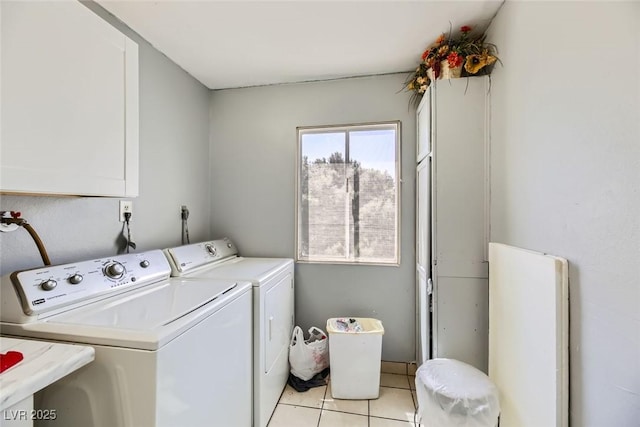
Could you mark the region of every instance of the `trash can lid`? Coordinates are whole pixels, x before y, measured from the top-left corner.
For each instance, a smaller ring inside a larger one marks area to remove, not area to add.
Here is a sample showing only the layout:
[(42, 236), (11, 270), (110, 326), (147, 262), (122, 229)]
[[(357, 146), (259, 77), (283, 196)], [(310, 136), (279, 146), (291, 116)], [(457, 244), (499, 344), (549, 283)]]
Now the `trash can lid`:
[(496, 387), (486, 374), (474, 367), (458, 360), (441, 358), (430, 359), (418, 368), (416, 375), (423, 383), (427, 389), (437, 394), (453, 399), (458, 399), (467, 401), (472, 400), (481, 400), (485, 399), (498, 401), (498, 392)]
[(381, 320), (370, 318), (340, 317), (342, 318), (331, 318), (327, 320), (327, 333), (332, 334), (384, 334), (384, 330)]
[[(472, 366), (457, 360), (436, 358), (425, 362), (416, 370), (416, 386), (418, 390), (418, 404), (421, 416), (427, 417), (437, 425), (455, 425), (492, 427), (497, 425), (497, 421), (500, 413), (500, 406), (498, 390), (486, 374)], [(427, 415), (427, 408), (435, 410)]]

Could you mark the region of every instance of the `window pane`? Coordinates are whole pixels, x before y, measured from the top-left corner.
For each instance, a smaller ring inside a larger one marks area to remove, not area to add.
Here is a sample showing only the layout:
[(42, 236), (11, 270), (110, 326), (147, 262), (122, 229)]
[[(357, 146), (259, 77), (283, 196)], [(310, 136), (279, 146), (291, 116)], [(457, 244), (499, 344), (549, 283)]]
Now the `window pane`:
[(303, 134), (301, 140), (301, 152), (303, 157), (307, 157), (310, 163), (322, 161), (325, 162), (332, 160), (336, 161), (336, 159), (331, 159), (332, 154), (339, 153), (343, 156), (342, 159), (344, 158), (346, 132), (333, 132), (331, 133), (311, 133)]
[(325, 260), (336, 259), (344, 259), (346, 255), (345, 236), (345, 205), (347, 201), (345, 171), (345, 149), (346, 133), (335, 133), (307, 134), (302, 136), (301, 143), (302, 168), (301, 173), (302, 198), (301, 203), (299, 226), (300, 240), (302, 244), (299, 251), (302, 256), (312, 258)]
[(349, 144), (350, 159), (354, 166), (353, 188), (351, 226), (353, 230), (353, 250), (355, 258), (362, 258), (372, 262), (392, 262), (396, 260), (397, 237), (397, 223), (396, 142), (395, 131), (391, 129), (356, 131), (350, 133)]
[(297, 256), (299, 260), (326, 262), (398, 263), (398, 157), (397, 124), (393, 124), (367, 125), (339, 128), (311, 129), (299, 131), (300, 152), (298, 178)]

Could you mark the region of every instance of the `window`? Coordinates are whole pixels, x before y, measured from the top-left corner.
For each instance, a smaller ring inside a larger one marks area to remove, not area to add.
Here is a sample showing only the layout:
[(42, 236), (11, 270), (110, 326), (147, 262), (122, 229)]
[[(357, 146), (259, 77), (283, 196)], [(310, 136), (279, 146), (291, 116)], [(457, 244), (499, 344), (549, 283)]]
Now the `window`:
[(304, 128), (298, 128), (297, 208), (296, 217), (296, 256), (298, 261), (309, 262), (342, 263), (399, 264), (399, 173), (400, 167), (399, 144), (400, 122), (388, 122), (364, 125)]

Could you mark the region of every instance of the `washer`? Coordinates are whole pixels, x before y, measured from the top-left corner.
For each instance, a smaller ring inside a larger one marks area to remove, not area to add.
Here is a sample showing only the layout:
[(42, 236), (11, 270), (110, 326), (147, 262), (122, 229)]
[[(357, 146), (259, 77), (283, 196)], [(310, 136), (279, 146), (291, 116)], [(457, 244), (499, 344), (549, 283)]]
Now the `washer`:
[(294, 266), (292, 258), (258, 258), (238, 256), (237, 248), (228, 238), (204, 242), (164, 250), (171, 265), (173, 276), (189, 279), (246, 280), (253, 284), (253, 426), (258, 427), (266, 426), (275, 408), (287, 381), (289, 373), (288, 350), (294, 323)]
[(161, 250), (155, 250), (13, 273), (2, 278), (0, 330), (3, 334), (29, 338), (88, 344), (95, 348), (95, 361), (48, 387), (34, 398), (38, 408), (56, 409), (57, 418), (46, 425), (108, 427), (251, 426), (252, 306), (251, 283), (226, 280), (194, 280), (170, 279), (170, 265)]

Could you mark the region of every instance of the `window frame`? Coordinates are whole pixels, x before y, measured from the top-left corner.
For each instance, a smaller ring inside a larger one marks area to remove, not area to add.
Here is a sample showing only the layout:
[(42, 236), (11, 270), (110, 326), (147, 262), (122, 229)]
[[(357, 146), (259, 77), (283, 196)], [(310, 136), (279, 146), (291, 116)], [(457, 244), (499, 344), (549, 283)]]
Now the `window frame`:
[[(401, 263), (401, 237), (402, 231), (401, 227), (402, 201), (402, 167), (401, 146), (402, 141), (400, 120), (372, 122), (350, 124), (312, 126), (300, 126), (296, 128), (296, 167), (294, 229), (294, 246), (295, 254), (294, 259), (295, 263), (310, 264), (349, 265), (366, 265), (390, 267), (399, 267)], [(396, 166), (395, 174), (396, 190), (396, 230), (395, 234), (396, 246), (396, 260), (390, 262), (343, 260), (323, 260), (304, 258), (300, 256), (300, 243), (299, 238), (301, 202), (302, 203), (301, 183), (302, 151), (302, 135), (312, 133), (348, 132), (362, 130), (390, 129), (395, 127), (395, 144)]]

